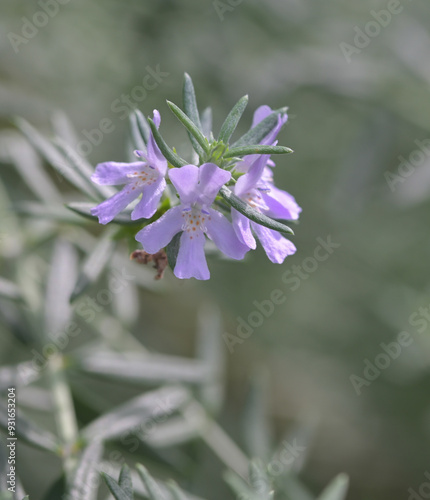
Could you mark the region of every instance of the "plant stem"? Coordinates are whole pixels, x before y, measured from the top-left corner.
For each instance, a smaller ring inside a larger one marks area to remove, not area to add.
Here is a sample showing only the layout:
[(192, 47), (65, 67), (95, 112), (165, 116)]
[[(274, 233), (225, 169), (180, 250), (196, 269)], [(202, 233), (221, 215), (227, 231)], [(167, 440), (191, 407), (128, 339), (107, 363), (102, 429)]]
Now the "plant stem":
[(48, 361), (47, 371), (50, 382), (54, 406), (55, 418), (59, 437), (63, 446), (62, 454), (64, 469), (68, 481), (75, 467), (75, 460), (72, 454), (72, 447), (76, 442), (78, 435), (78, 428), (71, 392), (64, 373), (64, 357), (60, 354), (51, 357)]

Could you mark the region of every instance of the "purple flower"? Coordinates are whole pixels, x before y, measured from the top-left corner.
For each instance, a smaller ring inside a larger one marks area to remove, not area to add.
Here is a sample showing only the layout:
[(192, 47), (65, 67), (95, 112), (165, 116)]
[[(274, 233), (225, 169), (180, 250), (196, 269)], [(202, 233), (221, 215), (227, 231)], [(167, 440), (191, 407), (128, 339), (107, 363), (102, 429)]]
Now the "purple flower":
[[(277, 141), (276, 140), (277, 136), (288, 119), (288, 115), (286, 114), (279, 114), (277, 124), (268, 135), (264, 137), (260, 144), (269, 145), (276, 145)], [(259, 123), (272, 113), (272, 109), (266, 105), (261, 105), (254, 113), (253, 120), (251, 128), (255, 127)], [(255, 162), (259, 155), (248, 155), (243, 157), (242, 161), (235, 166), (235, 170), (238, 172), (246, 173)], [(268, 159), (268, 165), (274, 167), (275, 165), (272, 160)]]
[(237, 260), (242, 259), (249, 248), (239, 241), (231, 224), (224, 215), (210, 207), (214, 201), (219, 189), (231, 179), (231, 174), (212, 163), (206, 163), (199, 167), (192, 165), (188, 165), (170, 170), (169, 176), (179, 195), (181, 204), (170, 209), (158, 220), (142, 229), (136, 236), (136, 240), (140, 242), (147, 253), (154, 254), (169, 243), (176, 234), (182, 231), (174, 274), (179, 278), (194, 278), (202, 280), (210, 279), (210, 275), (204, 252), (205, 238), (205, 233), (225, 255)]
[[(271, 170), (266, 165), (270, 155), (260, 155), (250, 167), (249, 172), (239, 178), (235, 186), (235, 194), (256, 210), (272, 218), (294, 220), (298, 219), (301, 209), (297, 204), (293, 196), (286, 192), (274, 187)], [(269, 259), (275, 263), (282, 263), (287, 256), (295, 253), (296, 249), (295, 245), (284, 237), (277, 231), (265, 227), (250, 220), (232, 208), (233, 227), (240, 241), (252, 249), (256, 249), (256, 242), (252, 232), (254, 231), (261, 243)]]
[[(136, 155), (144, 160), (131, 163), (125, 163), (109, 162), (98, 164), (95, 172), (91, 178), (95, 183), (102, 185), (118, 185), (125, 184), (123, 189), (91, 210), (92, 214), (98, 217), (101, 224), (106, 224), (113, 220), (115, 216), (125, 208), (142, 193), (142, 198), (137, 204), (131, 214), (131, 219), (150, 218), (156, 211), (161, 197), (166, 185), (165, 177), (167, 169), (167, 161), (161, 153), (151, 133), (147, 145), (147, 151), (135, 151)], [(158, 129), (160, 122), (160, 113), (154, 109), (154, 121)]]

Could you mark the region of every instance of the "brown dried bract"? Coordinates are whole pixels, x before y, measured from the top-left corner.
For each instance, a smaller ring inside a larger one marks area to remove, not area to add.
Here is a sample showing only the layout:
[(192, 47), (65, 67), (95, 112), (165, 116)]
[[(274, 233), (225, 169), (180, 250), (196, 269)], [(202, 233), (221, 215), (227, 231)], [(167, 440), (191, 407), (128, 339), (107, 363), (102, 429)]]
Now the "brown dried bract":
[(160, 250), (160, 251), (154, 254), (150, 254), (142, 250), (136, 250), (131, 253), (130, 258), (132, 260), (134, 260), (138, 263), (143, 264), (147, 264), (150, 262), (154, 262), (154, 268), (158, 271), (154, 278), (156, 280), (163, 279), (164, 271), (168, 264), (167, 256), (164, 250)]

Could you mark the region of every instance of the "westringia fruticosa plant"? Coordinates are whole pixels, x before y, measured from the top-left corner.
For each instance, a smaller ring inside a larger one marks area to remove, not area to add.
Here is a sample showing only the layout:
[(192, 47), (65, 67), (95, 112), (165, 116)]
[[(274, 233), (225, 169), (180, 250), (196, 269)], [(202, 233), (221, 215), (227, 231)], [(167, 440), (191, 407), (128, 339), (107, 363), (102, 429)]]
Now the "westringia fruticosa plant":
[(186, 73), (184, 84), (184, 111), (168, 100), (168, 106), (187, 130), (194, 153), (191, 161), (184, 160), (166, 144), (159, 131), (161, 118), (158, 111), (154, 110), (152, 119), (145, 120), (141, 113), (136, 113), (136, 141), (141, 146), (135, 153), (137, 161), (130, 163), (109, 162), (98, 164), (91, 180), (98, 185), (125, 185), (122, 189), (91, 209), (91, 214), (98, 217), (100, 224), (108, 224), (133, 202), (131, 220), (148, 220), (135, 237), (143, 248), (144, 254), (134, 254), (141, 259), (150, 258), (166, 248), (169, 262), (177, 278), (209, 279), (210, 275), (205, 256), (205, 235), (229, 258), (241, 260), (250, 249), (256, 249), (255, 233), (271, 262), (280, 263), (297, 249), (283, 234), (293, 234), (292, 230), (277, 219), (298, 220), (301, 209), (290, 194), (277, 188), (274, 183), (272, 169), (275, 165), (269, 156), (293, 152), (289, 148), (277, 145), (277, 135), (288, 119), (286, 107), (273, 111), (266, 104), (255, 111), (251, 129), (237, 141), (230, 145), (231, 138), (248, 102), (248, 96), (242, 97), (227, 116), (216, 139), (211, 130), (211, 113), (209, 108), (200, 116), (191, 79)]

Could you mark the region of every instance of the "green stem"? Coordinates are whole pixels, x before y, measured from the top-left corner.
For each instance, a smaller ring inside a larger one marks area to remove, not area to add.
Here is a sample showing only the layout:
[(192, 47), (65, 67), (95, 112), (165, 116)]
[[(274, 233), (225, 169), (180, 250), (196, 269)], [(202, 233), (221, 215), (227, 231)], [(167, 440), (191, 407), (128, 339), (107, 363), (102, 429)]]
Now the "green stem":
[(72, 398), (69, 386), (64, 373), (64, 360), (63, 355), (59, 354), (48, 359), (47, 372), (50, 382), (54, 406), (54, 411), (58, 434), (63, 446), (62, 455), (65, 474), (68, 480), (69, 480), (75, 468), (75, 460), (72, 454), (72, 449), (78, 438), (78, 427)]

